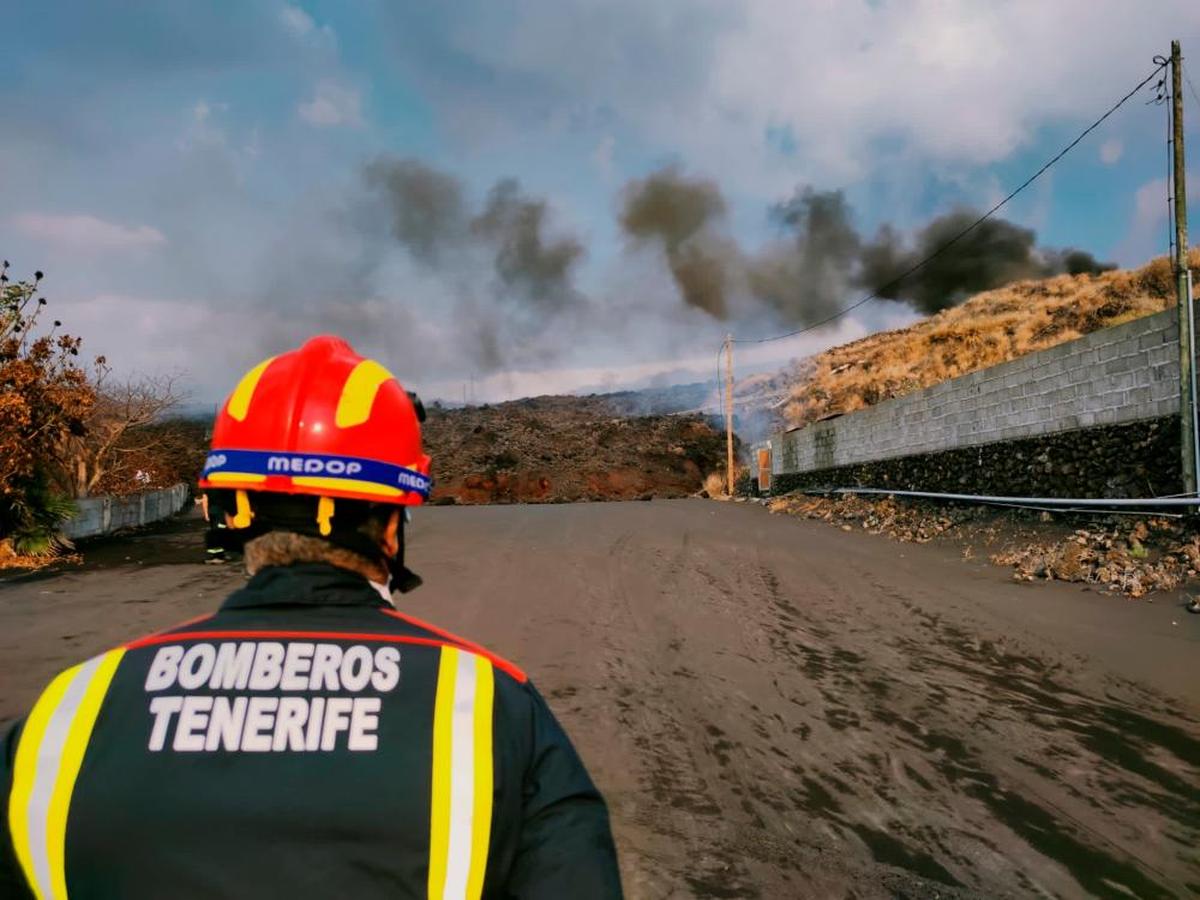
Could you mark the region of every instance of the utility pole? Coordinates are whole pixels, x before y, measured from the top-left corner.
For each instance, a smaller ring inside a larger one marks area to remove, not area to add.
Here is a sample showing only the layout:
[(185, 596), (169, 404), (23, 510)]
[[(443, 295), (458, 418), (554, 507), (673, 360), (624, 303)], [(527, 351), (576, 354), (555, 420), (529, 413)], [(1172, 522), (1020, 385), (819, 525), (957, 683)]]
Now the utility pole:
[(1186, 186), (1182, 84), (1183, 79), (1180, 41), (1176, 40), (1171, 45), (1172, 93), (1172, 138), (1175, 241), (1175, 270), (1179, 316), (1180, 350), (1180, 390), (1181, 458), (1184, 492), (1191, 494), (1197, 493), (1197, 438), (1195, 425), (1194, 356), (1194, 328), (1189, 289)]
[(734, 386), (732, 349), (733, 345), (733, 334), (727, 334), (725, 344), (727, 370), (726, 381), (726, 425), (727, 447), (727, 493), (732, 498), (735, 489), (733, 435), (733, 396)]

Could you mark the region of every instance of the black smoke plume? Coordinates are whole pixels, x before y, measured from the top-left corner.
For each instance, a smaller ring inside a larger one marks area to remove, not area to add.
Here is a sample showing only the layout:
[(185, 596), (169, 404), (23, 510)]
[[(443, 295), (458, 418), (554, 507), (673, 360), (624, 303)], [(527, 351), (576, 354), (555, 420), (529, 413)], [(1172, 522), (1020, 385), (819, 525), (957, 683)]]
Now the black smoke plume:
[(554, 321), (570, 311), (582, 315), (586, 297), (574, 287), (575, 268), (586, 252), (575, 236), (551, 234), (549, 209), (545, 201), (525, 195), (516, 179), (499, 179), (479, 206), (472, 204), (461, 180), (415, 159), (383, 157), (367, 165), (362, 174), (367, 191), (360, 217), (372, 234), (380, 238), (386, 230), (419, 266), (436, 276), (440, 289), (453, 305), (457, 324), (453, 332), (454, 352), (468, 354), (479, 371), (495, 371), (515, 361), (533, 362), (546, 352), (540, 339), (549, 328), (572, 324)]
[(774, 312), (786, 324), (807, 324), (825, 319), (865, 293), (878, 292), (882, 298), (906, 302), (921, 312), (930, 313), (955, 305), (971, 295), (1019, 280), (1061, 274), (1099, 273), (1115, 267), (1082, 250), (1038, 248), (1035, 231), (995, 217), (984, 221), (922, 267), (917, 265), (960, 234), (978, 218), (978, 213), (963, 208), (932, 220), (908, 240), (892, 225), (883, 225), (872, 240), (865, 239), (853, 225), (853, 212), (841, 191), (819, 191), (807, 186), (771, 208), (769, 218), (780, 229), (781, 237), (755, 252), (744, 251), (721, 230), (727, 205), (717, 184), (707, 179), (684, 176), (673, 165), (625, 186), (620, 222), (625, 233), (637, 242), (659, 241), (683, 301), (721, 320), (731, 315), (731, 295), (738, 289)]
[(443, 263), (442, 254), (447, 248), (459, 244), (465, 235), (466, 210), (461, 182), (454, 177), (436, 170), (415, 159), (380, 159), (368, 164), (364, 172), (364, 179), (368, 187), (379, 192), (386, 198), (392, 234), (418, 260), (434, 268)]
[(546, 203), (522, 196), (517, 179), (502, 179), (493, 187), (483, 212), (470, 223), (472, 232), (495, 246), (494, 270), (506, 289), (514, 290), (541, 308), (556, 308), (566, 303), (575, 294), (571, 285), (572, 266), (585, 254), (582, 244), (572, 236), (550, 240), (545, 235)]
[(545, 202), (524, 195), (516, 178), (500, 179), (491, 190), (481, 211), (470, 215), (462, 182), (417, 160), (383, 158), (368, 165), (364, 172), (365, 183), (382, 197), (393, 235), (418, 262), (461, 278), (478, 253), (489, 259), (495, 279), (494, 290), (498, 299), (535, 306), (542, 313), (560, 309), (578, 296), (572, 285), (573, 267), (585, 255), (583, 245), (572, 236), (550, 238), (547, 232), (548, 211)]
[(1090, 252), (1074, 248), (1070, 248), (1060, 251), (1044, 251), (1044, 256), (1053, 274), (1067, 274), (1071, 275), (1088, 274), (1095, 274), (1116, 269), (1118, 265), (1114, 262), (1101, 262)]
[(772, 208), (770, 218), (788, 235), (788, 239), (770, 245), (757, 255), (746, 260), (747, 277), (751, 294), (767, 304), (788, 321), (810, 321), (833, 314), (844, 301), (849, 279), (861, 249), (861, 241), (851, 222), (851, 211), (841, 191), (821, 192), (806, 187)]
[(734, 244), (716, 233), (715, 228), (726, 212), (725, 202), (716, 183), (709, 180), (685, 176), (675, 166), (669, 166), (643, 179), (630, 182), (624, 190), (620, 222), (625, 233), (638, 242), (660, 241), (673, 278), (685, 302), (722, 320), (728, 313), (727, 295), (730, 277), (737, 264), (738, 253)]
[(985, 220), (912, 274), (903, 275), (967, 229), (980, 215), (964, 208), (935, 219), (919, 231), (908, 249), (894, 228), (884, 225), (871, 243), (862, 248), (856, 282), (862, 289), (878, 292), (883, 298), (905, 301), (921, 312), (933, 313), (957, 304), (974, 294), (1019, 280), (1061, 274), (1093, 274), (1116, 268), (1114, 263), (1101, 263), (1091, 254), (1078, 249), (1050, 250), (1038, 249), (1035, 232), (999, 218)]

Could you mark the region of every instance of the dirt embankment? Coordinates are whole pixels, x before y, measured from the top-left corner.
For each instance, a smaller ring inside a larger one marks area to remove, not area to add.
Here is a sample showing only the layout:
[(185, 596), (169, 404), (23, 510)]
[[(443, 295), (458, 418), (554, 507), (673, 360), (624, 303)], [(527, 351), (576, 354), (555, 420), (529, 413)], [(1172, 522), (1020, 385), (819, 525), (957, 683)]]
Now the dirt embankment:
[(682, 497), (700, 491), (705, 475), (724, 465), (725, 439), (703, 415), (689, 414), (627, 416), (628, 406), (604, 396), (547, 396), (491, 405), (453, 409), (431, 408), (423, 436), (433, 460), (434, 503), (568, 502), (582, 500), (617, 500)]
[[(904, 329), (878, 333), (798, 362), (790, 374), (790, 396), (783, 409), (787, 426), (801, 426), (833, 414), (846, 413), (1077, 338), (1085, 334), (1166, 309), (1175, 302), (1175, 286), (1169, 259), (1162, 257), (1137, 270), (1107, 272), (1097, 275), (1062, 275), (1043, 280), (1022, 281), (984, 293)], [(1190, 263), (1196, 278), (1200, 279), (1200, 247), (1191, 252)]]

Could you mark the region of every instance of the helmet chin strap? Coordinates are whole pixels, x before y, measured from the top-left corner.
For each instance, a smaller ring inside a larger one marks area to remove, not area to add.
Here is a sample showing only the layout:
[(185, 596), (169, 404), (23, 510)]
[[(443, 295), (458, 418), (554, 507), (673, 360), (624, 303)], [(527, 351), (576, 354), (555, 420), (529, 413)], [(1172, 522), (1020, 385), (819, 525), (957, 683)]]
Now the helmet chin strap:
[(404, 526), (402, 521), (397, 533), (398, 548), (394, 555), (389, 555), (381, 546), (360, 533), (355, 533), (347, 535), (334, 533), (329, 539), (334, 543), (367, 557), (380, 560), (386, 568), (388, 575), (388, 589), (393, 592), (408, 593), (421, 586), (423, 582), (421, 577), (405, 566), (405, 549)]
[(405, 566), (405, 544), (406, 526), (411, 519), (406, 507), (402, 512), (396, 533), (397, 550), (394, 555), (384, 555), (384, 562), (387, 568), (389, 577), (388, 587), (392, 592), (409, 593), (422, 585), (423, 579)]
[(403, 565), (402, 554), (386, 560), (389, 573), (389, 588), (394, 591), (405, 593), (411, 592), (423, 584), (422, 578)]
[(405, 566), (405, 526), (411, 520), (407, 507), (402, 510), (396, 533), (397, 552), (389, 554), (381, 544), (357, 528), (366, 519), (363, 511), (353, 512), (346, 518), (348, 507), (337, 508), (333, 499), (326, 497), (317, 497), (315, 514), (311, 503), (302, 499), (262, 497), (256, 501), (262, 509), (252, 509), (248, 493), (240, 490), (237, 494), (238, 515), (245, 524), (239, 526), (235, 518), (234, 528), (248, 528), (247, 538), (278, 529), (321, 538), (366, 558), (383, 564), (387, 572), (389, 590), (407, 593), (421, 586), (422, 578)]

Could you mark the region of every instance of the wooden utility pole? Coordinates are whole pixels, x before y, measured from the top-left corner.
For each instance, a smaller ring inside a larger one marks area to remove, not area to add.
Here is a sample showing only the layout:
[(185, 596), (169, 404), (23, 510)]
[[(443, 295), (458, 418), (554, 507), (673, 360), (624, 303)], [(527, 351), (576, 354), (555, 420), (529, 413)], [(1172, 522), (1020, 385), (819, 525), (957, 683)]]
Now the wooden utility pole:
[(733, 339), (732, 334), (727, 334), (725, 345), (727, 372), (726, 377), (726, 419), (727, 453), (727, 493), (731, 498), (734, 494), (735, 486), (734, 463), (733, 423), (734, 410), (733, 405), (734, 378), (733, 373), (733, 359), (732, 355)]
[(1171, 45), (1172, 89), (1171, 93), (1174, 215), (1176, 256), (1175, 269), (1179, 317), (1180, 349), (1180, 389), (1181, 459), (1184, 491), (1190, 494), (1197, 493), (1196, 434), (1194, 412), (1193, 368), (1195, 363), (1192, 328), (1193, 319), (1188, 287), (1188, 254), (1186, 185), (1182, 83), (1183, 79), (1180, 41), (1175, 40)]

